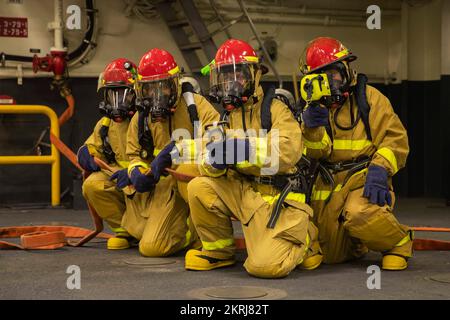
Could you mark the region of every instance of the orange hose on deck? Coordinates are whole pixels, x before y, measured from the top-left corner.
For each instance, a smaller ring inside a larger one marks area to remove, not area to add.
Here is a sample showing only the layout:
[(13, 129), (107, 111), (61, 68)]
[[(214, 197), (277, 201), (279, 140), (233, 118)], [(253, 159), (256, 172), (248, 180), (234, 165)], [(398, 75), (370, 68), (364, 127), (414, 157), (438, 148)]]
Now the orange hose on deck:
[(427, 232), (425, 231), (432, 232), (450, 232), (450, 228), (446, 228), (428, 227), (413, 227), (411, 228), (415, 231), (422, 231)]

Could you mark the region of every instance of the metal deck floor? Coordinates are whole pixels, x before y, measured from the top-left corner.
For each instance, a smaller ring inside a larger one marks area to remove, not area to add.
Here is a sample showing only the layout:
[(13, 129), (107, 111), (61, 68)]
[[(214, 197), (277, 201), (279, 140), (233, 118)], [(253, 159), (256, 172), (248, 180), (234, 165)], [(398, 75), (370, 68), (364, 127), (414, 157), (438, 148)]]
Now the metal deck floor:
[[(381, 289), (369, 290), (366, 285), (368, 277), (367, 266), (380, 263), (380, 254), (372, 252), (361, 260), (339, 265), (323, 265), (315, 271), (305, 271), (295, 270), (285, 279), (267, 280), (254, 278), (247, 274), (242, 265), (245, 258), (245, 252), (238, 253), (238, 263), (233, 267), (205, 272), (184, 271), (184, 254), (166, 258), (171, 264), (149, 267), (126, 264), (126, 261), (140, 256), (137, 248), (118, 251), (105, 250), (105, 240), (94, 240), (83, 248), (75, 248), (65, 247), (59, 250), (41, 251), (0, 250), (0, 299), (200, 299), (207, 298), (197, 294), (205, 288), (224, 286), (246, 286), (259, 287), (266, 291), (275, 290), (278, 294), (266, 298), (300, 299), (450, 299), (450, 251), (416, 251), (414, 258), (410, 260), (408, 269), (401, 272), (381, 271)], [(91, 228), (88, 212), (60, 209), (35, 210), (31, 209), (0, 209), (0, 222), (1, 226), (53, 224), (67, 224)], [(436, 199), (400, 199), (397, 204), (396, 213), (401, 223), (418, 226), (450, 227), (450, 207), (444, 207), (444, 201)], [(70, 290), (65, 286), (69, 276), (66, 272), (69, 265), (78, 265), (81, 271), (81, 289)], [(450, 235), (445, 233), (422, 233), (416, 233), (416, 237), (450, 240)]]

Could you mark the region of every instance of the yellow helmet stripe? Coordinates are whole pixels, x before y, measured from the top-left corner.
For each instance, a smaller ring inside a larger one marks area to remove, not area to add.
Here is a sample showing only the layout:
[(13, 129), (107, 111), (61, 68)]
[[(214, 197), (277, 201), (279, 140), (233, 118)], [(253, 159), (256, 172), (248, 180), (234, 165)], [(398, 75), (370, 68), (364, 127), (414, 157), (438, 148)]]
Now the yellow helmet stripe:
[(343, 50), (335, 54), (336, 57), (339, 58), (340, 58), (349, 54), (349, 51), (346, 49)]
[(177, 65), (176, 67), (168, 71), (169, 74), (172, 75), (173, 75), (179, 72), (179, 68)]
[(244, 56), (244, 58), (246, 61), (258, 63), (259, 62), (259, 58), (255, 56)]

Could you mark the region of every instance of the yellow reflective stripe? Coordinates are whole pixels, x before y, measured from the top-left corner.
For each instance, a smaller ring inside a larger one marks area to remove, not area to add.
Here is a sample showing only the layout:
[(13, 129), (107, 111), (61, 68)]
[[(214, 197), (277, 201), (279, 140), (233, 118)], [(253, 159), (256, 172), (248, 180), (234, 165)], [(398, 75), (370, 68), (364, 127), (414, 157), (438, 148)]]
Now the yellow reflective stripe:
[(116, 228), (110, 227), (110, 228), (114, 233), (118, 234), (123, 233), (121, 234), (125, 233), (128, 234), (128, 233), (124, 228), (120, 227)]
[(303, 263), (305, 256), (307, 252), (310, 247), (310, 244), (311, 240), (309, 234), (309, 232), (307, 232), (305, 242), (305, 249), (303, 253), (302, 257), (299, 263), (297, 264), (299, 264)]
[(133, 163), (128, 166), (128, 174), (131, 175), (131, 171), (136, 167), (139, 167), (140, 166), (146, 169), (150, 168), (149, 167), (149, 165), (147, 163), (139, 161), (140, 162), (137, 162)]
[(250, 167), (255, 166), (261, 168), (264, 166), (267, 156), (267, 138), (261, 138), (255, 137), (250, 142), (252, 147), (251, 150), (255, 150), (254, 161), (255, 162), (243, 161), (236, 164), (236, 167), (241, 169)]
[(248, 168), (253, 166), (253, 164), (251, 164), (251, 163), (247, 161), (242, 161), (244, 162), (240, 162), (236, 164), (236, 167), (240, 169)]
[(179, 72), (179, 68), (177, 65), (176, 67), (168, 71), (169, 74), (172, 75), (173, 75)]
[(128, 161), (117, 161), (118, 164), (123, 168), (127, 168), (130, 162)]
[(258, 167), (262, 167), (265, 163), (267, 156), (267, 138), (256, 138), (256, 155), (255, 153), (256, 159), (256, 164)]
[(102, 120), (102, 126), (106, 126), (109, 127), (111, 122), (111, 119), (107, 117), (103, 117)]
[[(306, 199), (306, 198), (305, 194), (301, 193), (298, 193), (290, 192), (285, 199), (286, 200), (297, 201), (295, 202), (305, 203)], [(263, 200), (270, 204), (270, 205), (276, 202), (278, 199), (280, 195), (280, 194), (275, 195), (277, 196), (266, 195), (262, 195)]]
[(203, 249), (208, 250), (217, 250), (221, 249), (234, 245), (234, 239), (232, 238), (230, 239), (220, 239), (216, 241), (212, 242), (202, 241)]
[[(176, 146), (179, 152), (184, 161), (189, 160), (191, 161), (196, 159), (197, 153), (197, 143), (195, 139), (183, 139), (182, 141), (177, 143)], [(188, 155), (186, 159), (185, 154), (185, 150)]]
[(186, 233), (186, 240), (184, 245), (183, 248), (187, 248), (185, 247), (189, 246), (191, 239), (192, 235), (190, 230), (188, 228), (188, 231)]
[(330, 190), (317, 190), (312, 193), (311, 200), (316, 201), (325, 201), (330, 196), (331, 192)]
[(395, 246), (398, 247), (402, 246), (411, 240), (410, 234), (408, 233), (403, 239), (398, 242)]
[(212, 172), (208, 169), (208, 165), (205, 163), (205, 159), (203, 159), (202, 162), (202, 168), (204, 169), (208, 176), (213, 177), (219, 177), (226, 173), (227, 169), (220, 170), (216, 173)]
[(155, 157), (162, 151), (160, 149), (156, 149), (156, 147), (153, 151), (153, 156)]
[[(313, 187), (311, 198), (311, 200), (321, 201), (326, 200), (327, 200), (331, 193), (331, 191), (329, 190), (315, 190), (315, 187)], [(333, 191), (333, 192), (337, 192), (341, 190), (343, 186), (341, 185), (343, 184), (338, 184)], [(350, 178), (358, 174), (369, 171), (368, 170), (368, 168), (366, 168), (353, 174)]]
[(331, 144), (330, 138), (326, 132), (325, 131), (321, 141), (319, 142), (312, 142), (304, 138), (304, 143), (307, 148), (317, 150), (321, 150), (325, 148), (329, 145)]
[(350, 150), (357, 151), (362, 150), (367, 147), (372, 145), (372, 142), (368, 140), (334, 140), (333, 143), (333, 149), (336, 150)]
[(392, 150), (386, 147), (384, 147), (375, 152), (379, 154), (383, 157), (391, 164), (393, 170), (393, 174), (394, 174), (398, 171), (398, 167), (397, 162), (395, 155)]
[(187, 225), (186, 240), (184, 245), (183, 248), (186, 248), (190, 243), (192, 235), (189, 226), (190, 228), (189, 216), (186, 221)]
[(302, 154), (306, 156), (307, 154), (307, 148), (305, 147), (304, 146)]
[(340, 58), (344, 56), (349, 54), (349, 53), (348, 49), (345, 49), (341, 51), (336, 53), (335, 55), (334, 53), (335, 57)]
[(244, 56), (244, 58), (246, 61), (258, 63), (259, 59), (258, 57), (252, 56)]
[[(323, 201), (327, 200), (331, 193), (331, 191), (329, 190), (316, 190), (313, 188), (311, 199), (312, 200), (319, 201)], [(341, 190), (342, 188), (342, 184), (338, 184), (333, 191), (333, 192), (337, 192)]]

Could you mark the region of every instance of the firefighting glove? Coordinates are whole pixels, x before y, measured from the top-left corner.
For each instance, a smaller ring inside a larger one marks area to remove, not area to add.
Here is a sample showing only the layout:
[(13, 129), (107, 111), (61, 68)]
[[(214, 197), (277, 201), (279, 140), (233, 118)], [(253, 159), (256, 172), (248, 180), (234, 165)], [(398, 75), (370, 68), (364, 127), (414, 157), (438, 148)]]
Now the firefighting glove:
[(314, 128), (328, 125), (329, 113), (328, 109), (324, 107), (322, 107), (317, 103), (310, 103), (303, 112), (302, 115), (302, 120), (307, 128)]
[(156, 182), (160, 180), (161, 175), (166, 175), (165, 170), (166, 168), (170, 168), (172, 165), (172, 155), (177, 152), (174, 141), (171, 141), (164, 149), (159, 152), (159, 153), (152, 162), (151, 164), (152, 174), (153, 175)]
[(386, 169), (380, 166), (374, 165), (369, 166), (363, 193), (364, 197), (368, 198), (370, 203), (377, 204), (380, 206), (383, 206), (387, 203), (390, 207), (392, 204), (392, 199), (391, 195), (389, 191), (388, 180), (388, 174)]
[(122, 189), (128, 186), (131, 182), (128, 176), (128, 174), (127, 169), (123, 169), (115, 172), (109, 179), (111, 181), (117, 179), (117, 183), (116, 184), (119, 189)]
[(100, 167), (95, 163), (94, 159), (91, 154), (90, 154), (87, 146), (83, 145), (78, 151), (77, 156), (79, 165), (85, 170), (91, 172), (93, 172), (100, 171)]
[(234, 165), (241, 162), (249, 161), (250, 155), (250, 143), (248, 139), (232, 138), (220, 141), (214, 142), (210, 142), (206, 147), (208, 151), (208, 163), (216, 169), (221, 170), (226, 169), (227, 165), (232, 164)]
[(148, 175), (142, 173), (140, 168), (139, 166), (132, 169), (130, 177), (131, 182), (136, 190), (138, 192), (142, 193), (150, 191), (153, 189), (157, 182), (153, 176), (152, 174)]

